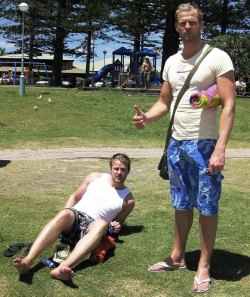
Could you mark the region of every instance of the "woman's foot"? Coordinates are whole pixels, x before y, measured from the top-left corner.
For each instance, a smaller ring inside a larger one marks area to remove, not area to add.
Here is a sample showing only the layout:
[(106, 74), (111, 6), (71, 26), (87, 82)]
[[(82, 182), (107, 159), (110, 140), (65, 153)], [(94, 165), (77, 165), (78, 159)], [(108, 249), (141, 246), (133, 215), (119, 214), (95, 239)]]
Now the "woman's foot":
[(13, 266), (17, 269), (20, 274), (27, 274), (29, 272), (30, 266), (31, 265), (30, 261), (25, 258), (23, 259), (19, 258), (15, 258), (12, 263)]
[(56, 269), (55, 269), (50, 272), (52, 278), (67, 281), (65, 280), (69, 280), (73, 278), (75, 274), (71, 268), (64, 266), (59, 265)]

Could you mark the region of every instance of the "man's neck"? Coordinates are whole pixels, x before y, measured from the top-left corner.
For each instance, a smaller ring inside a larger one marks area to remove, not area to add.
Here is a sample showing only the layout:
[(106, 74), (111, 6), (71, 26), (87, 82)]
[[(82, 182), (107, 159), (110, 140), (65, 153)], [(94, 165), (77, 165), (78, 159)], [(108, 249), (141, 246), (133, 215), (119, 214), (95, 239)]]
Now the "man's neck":
[(182, 55), (184, 59), (188, 59), (192, 57), (196, 54), (204, 47), (205, 43), (201, 40), (199, 42), (195, 43), (196, 44), (189, 42), (191, 43), (187, 43), (185, 44), (184, 42), (184, 47), (182, 51)]

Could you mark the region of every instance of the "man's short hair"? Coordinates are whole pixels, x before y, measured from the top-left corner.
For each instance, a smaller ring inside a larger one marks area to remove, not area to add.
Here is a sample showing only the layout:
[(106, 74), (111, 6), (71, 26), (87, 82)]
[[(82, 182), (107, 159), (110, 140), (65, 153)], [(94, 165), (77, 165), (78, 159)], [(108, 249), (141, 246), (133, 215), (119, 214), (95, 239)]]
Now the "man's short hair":
[(128, 169), (128, 172), (130, 172), (131, 162), (130, 158), (126, 155), (122, 153), (117, 153), (113, 155), (110, 159), (110, 167), (112, 167), (112, 164), (114, 160), (118, 160), (122, 163), (126, 165)]
[(183, 3), (185, 4), (180, 4), (177, 9), (175, 15), (175, 22), (178, 23), (178, 17), (181, 12), (187, 12), (193, 10), (197, 10), (198, 16), (198, 18), (199, 22), (203, 22), (203, 14), (199, 8), (199, 7), (196, 6), (190, 3)]

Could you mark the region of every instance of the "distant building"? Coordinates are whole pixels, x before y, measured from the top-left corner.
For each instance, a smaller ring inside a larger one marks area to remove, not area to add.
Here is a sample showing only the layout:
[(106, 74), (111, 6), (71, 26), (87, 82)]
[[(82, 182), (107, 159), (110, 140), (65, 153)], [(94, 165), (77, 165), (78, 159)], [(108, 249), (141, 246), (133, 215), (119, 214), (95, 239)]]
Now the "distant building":
[[(34, 57), (31, 64), (32, 64), (33, 75), (36, 81), (41, 77), (47, 78), (52, 76), (52, 71), (53, 61), (54, 55), (42, 54)], [(14, 75), (14, 79), (18, 79), (20, 75), (21, 71), (21, 64), (22, 54), (8, 54), (6, 55), (0, 56), (0, 77), (3, 73), (7, 73), (10, 69)], [(63, 58), (62, 67), (62, 79), (67, 80), (73, 77), (80, 77), (85, 78), (85, 70), (74, 66), (74, 59), (68, 58)], [(28, 55), (24, 54), (24, 69), (30, 65)]]

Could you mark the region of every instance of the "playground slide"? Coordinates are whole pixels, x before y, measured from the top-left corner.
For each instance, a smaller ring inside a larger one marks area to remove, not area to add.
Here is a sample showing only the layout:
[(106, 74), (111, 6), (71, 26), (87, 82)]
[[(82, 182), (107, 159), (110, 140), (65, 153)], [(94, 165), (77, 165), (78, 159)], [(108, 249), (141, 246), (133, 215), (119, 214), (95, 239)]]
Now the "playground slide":
[(101, 80), (101, 78), (103, 78), (107, 73), (112, 72), (113, 66), (113, 64), (107, 64), (96, 73), (94, 78), (94, 82), (97, 82)]

